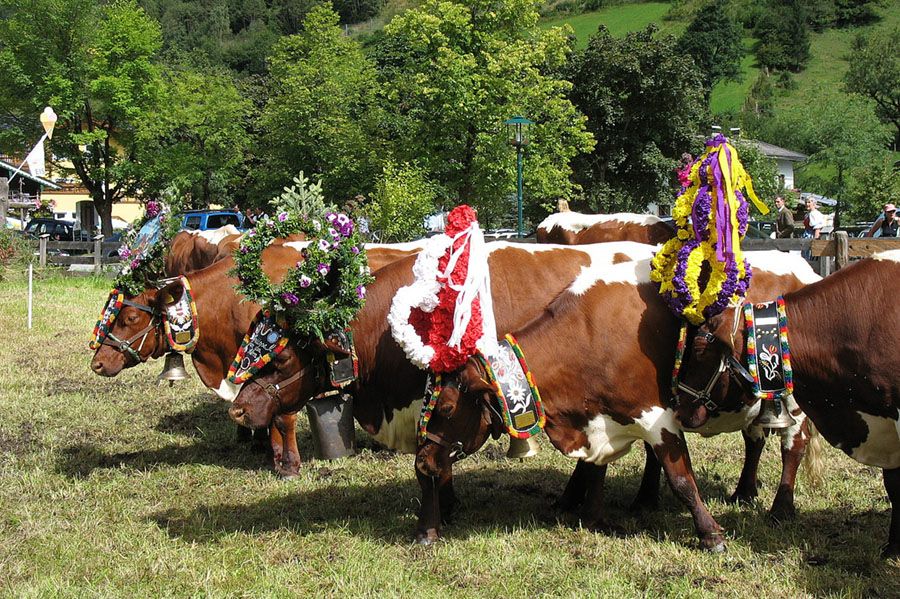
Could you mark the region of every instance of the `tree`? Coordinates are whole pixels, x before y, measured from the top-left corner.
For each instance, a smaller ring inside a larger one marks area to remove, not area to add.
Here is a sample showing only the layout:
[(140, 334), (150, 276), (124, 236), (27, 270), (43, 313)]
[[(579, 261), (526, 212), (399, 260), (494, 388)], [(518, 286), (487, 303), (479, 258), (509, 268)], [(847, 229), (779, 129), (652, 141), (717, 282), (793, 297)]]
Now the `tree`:
[(853, 54), (845, 80), (848, 91), (862, 94), (871, 98), (877, 105), (877, 114), (884, 122), (891, 123), (894, 128), (894, 143), (896, 148), (900, 142), (900, 57), (896, 51), (900, 46), (900, 27), (889, 30), (883, 30), (868, 36), (860, 35), (855, 38), (853, 45)]
[(810, 38), (804, 10), (799, 0), (783, 0), (783, 3), (771, 6), (769, 11), (762, 17), (755, 30), (758, 41), (755, 48), (756, 55), (760, 65), (768, 68), (798, 72), (804, 68), (809, 59)]
[(14, 0), (0, 0), (0, 11), (8, 17), (0, 22), (0, 87), (0, 111), (6, 124), (3, 140), (7, 148), (22, 149), (25, 139), (36, 139), (34, 121), (45, 105), (52, 105), (60, 117), (50, 146), (54, 155), (71, 159), (75, 172), (89, 193), (100, 216), (104, 235), (112, 234), (111, 210), (113, 203), (134, 194), (139, 184), (132, 162), (135, 152), (135, 129), (156, 101), (159, 93), (159, 75), (153, 59), (161, 44), (160, 28), (131, 0), (117, 0), (108, 4), (98, 4), (88, 0), (37, 0), (25, 3)]
[(398, 163), (417, 163), (439, 187), (440, 200), (475, 204), (482, 222), (497, 224), (513, 215), (516, 184), (516, 154), (504, 138), (503, 121), (520, 114), (535, 122), (525, 157), (525, 210), (529, 218), (541, 218), (546, 212), (542, 205), (573, 194), (569, 163), (573, 156), (592, 147), (592, 139), (585, 129), (585, 121), (566, 96), (572, 86), (556, 73), (563, 66), (570, 47), (564, 29), (541, 30), (536, 27), (538, 15), (531, 0), (431, 0), (392, 19), (374, 50), (382, 82), (383, 128)]
[[(875, 114), (874, 103), (869, 99), (856, 94), (845, 94), (821, 88), (815, 96), (819, 99), (817, 110), (811, 111), (804, 108), (781, 114), (774, 120), (775, 139), (783, 139), (810, 156), (807, 162), (813, 168), (804, 168), (802, 172), (805, 188), (835, 197), (839, 202), (835, 212), (835, 226), (839, 226), (841, 213), (847, 208), (848, 197), (846, 193), (849, 179), (857, 170), (884, 159), (888, 152), (883, 148), (891, 135)], [(848, 206), (851, 212), (857, 211), (855, 206)]]
[(227, 204), (232, 200), (231, 190), (237, 179), (249, 142), (245, 128), (250, 115), (251, 103), (241, 95), (228, 74), (220, 73), (200, 73), (183, 67), (166, 71), (163, 78), (165, 85), (158, 108), (138, 125), (139, 157), (144, 195), (155, 195), (167, 188), (174, 188), (190, 207), (207, 207), (211, 203)]
[(617, 40), (602, 25), (584, 51), (573, 56), (568, 67), (569, 78), (573, 82), (572, 101), (588, 118), (588, 127), (599, 142), (592, 153), (579, 157), (576, 170), (578, 180), (584, 187), (590, 205), (593, 209), (642, 211), (651, 202), (670, 202), (674, 170), (682, 154), (690, 148), (705, 112), (703, 87), (697, 84), (700, 76), (692, 59), (676, 50), (676, 39), (670, 36), (655, 36), (654, 26)]
[(337, 202), (372, 191), (380, 167), (378, 142), (374, 132), (379, 120), (375, 95), (378, 87), (374, 68), (355, 41), (344, 35), (338, 23), (338, 15), (327, 6), (320, 6), (308, 13), (302, 33), (283, 38), (277, 43), (270, 58), (270, 95), (259, 122), (261, 128), (259, 153), (265, 161), (265, 170), (257, 170), (257, 183), (262, 195), (269, 197), (283, 186), (299, 170), (321, 176), (327, 197)]
[(738, 80), (741, 72), (740, 65), (744, 52), (741, 39), (742, 35), (741, 27), (727, 15), (728, 0), (713, 0), (699, 11), (679, 41), (678, 47), (693, 58), (700, 71), (708, 99), (712, 89), (717, 82), (726, 79)]
[(408, 241), (423, 237), (425, 233), (424, 220), (433, 211), (436, 191), (421, 168), (408, 164), (398, 166), (388, 161), (379, 180), (368, 211), (371, 218), (370, 230), (377, 233), (381, 242), (393, 242)]

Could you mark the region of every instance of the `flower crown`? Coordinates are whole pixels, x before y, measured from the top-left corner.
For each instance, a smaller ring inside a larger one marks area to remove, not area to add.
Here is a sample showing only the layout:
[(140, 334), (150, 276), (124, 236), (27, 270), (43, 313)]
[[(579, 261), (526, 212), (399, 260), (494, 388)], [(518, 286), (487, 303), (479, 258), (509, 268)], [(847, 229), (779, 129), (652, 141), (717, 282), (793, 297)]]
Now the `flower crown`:
[[(749, 210), (742, 188), (762, 214), (768, 213), (768, 208), (756, 197), (749, 174), (744, 170), (736, 150), (723, 135), (719, 134), (706, 142), (706, 151), (690, 165), (689, 175), (682, 182), (683, 187), (672, 212), (677, 231), (676, 237), (668, 241), (652, 260), (651, 280), (660, 284), (659, 292), (674, 313), (696, 325), (720, 312), (733, 301), (737, 301), (745, 295), (750, 284), (751, 270), (741, 250), (740, 241), (746, 234)], [(709, 265), (708, 279), (704, 288), (700, 287), (704, 263)]]
[[(235, 267), (231, 273), (239, 279), (238, 292), (265, 308), (285, 314), (292, 332), (304, 337), (315, 336), (321, 339), (331, 330), (344, 329), (364, 305), (367, 285), (373, 280), (369, 272), (364, 246), (352, 220), (343, 213), (327, 212), (322, 220), (282, 210), (275, 218), (263, 217), (254, 229), (247, 232), (234, 253)], [(276, 238), (283, 238), (303, 232), (309, 241), (302, 251), (303, 259), (290, 269), (280, 285), (273, 284), (262, 270), (261, 253)]]

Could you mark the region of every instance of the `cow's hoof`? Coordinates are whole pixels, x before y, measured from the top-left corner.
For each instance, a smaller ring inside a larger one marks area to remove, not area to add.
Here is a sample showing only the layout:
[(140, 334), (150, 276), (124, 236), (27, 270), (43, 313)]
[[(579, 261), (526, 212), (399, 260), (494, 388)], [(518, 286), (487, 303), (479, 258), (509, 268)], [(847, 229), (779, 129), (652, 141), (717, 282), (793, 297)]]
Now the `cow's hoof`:
[(417, 545), (424, 546), (431, 546), (440, 538), (438, 533), (436, 529), (430, 529), (426, 531), (417, 531), (415, 541)]
[(701, 547), (704, 551), (712, 553), (726, 553), (726, 544), (723, 537), (720, 535), (714, 535), (700, 540)]
[(797, 515), (796, 508), (791, 504), (777, 504), (772, 506), (772, 507), (768, 514), (770, 519), (775, 523), (787, 522), (795, 519)]
[(883, 548), (881, 552), (881, 558), (886, 559), (900, 558), (900, 542), (896, 542), (894, 543), (890, 543)]

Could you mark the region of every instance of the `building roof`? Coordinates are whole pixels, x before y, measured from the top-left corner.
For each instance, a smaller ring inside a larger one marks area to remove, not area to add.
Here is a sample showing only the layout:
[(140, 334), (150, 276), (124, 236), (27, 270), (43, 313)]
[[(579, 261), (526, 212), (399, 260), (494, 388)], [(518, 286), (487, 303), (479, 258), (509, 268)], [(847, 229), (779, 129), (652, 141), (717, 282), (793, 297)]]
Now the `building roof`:
[[(45, 179), (31, 175), (27, 170), (19, 170), (20, 175), (45, 187), (56, 190), (62, 189), (60, 186)], [(10, 163), (0, 158), (0, 169), (4, 169), (13, 174), (16, 170), (16, 165)]]
[(749, 142), (755, 144), (760, 151), (767, 156), (792, 162), (801, 162), (806, 160), (808, 156), (801, 153), (790, 150), (761, 141), (751, 140), (746, 140)]

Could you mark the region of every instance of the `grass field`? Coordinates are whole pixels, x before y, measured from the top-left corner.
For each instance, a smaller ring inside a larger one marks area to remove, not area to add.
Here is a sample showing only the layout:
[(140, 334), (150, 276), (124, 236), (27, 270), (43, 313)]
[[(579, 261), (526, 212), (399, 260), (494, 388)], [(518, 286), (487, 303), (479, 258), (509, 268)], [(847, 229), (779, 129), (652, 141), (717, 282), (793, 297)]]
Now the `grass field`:
[(572, 27), (577, 40), (576, 47), (580, 49), (586, 48), (589, 37), (596, 32), (600, 24), (605, 25), (613, 36), (619, 37), (633, 31), (641, 30), (651, 23), (656, 23), (662, 32), (679, 35), (687, 25), (679, 22), (664, 21), (663, 16), (669, 11), (669, 4), (662, 2), (650, 2), (648, 3), (616, 5), (597, 11), (542, 21), (540, 26), (546, 28), (568, 24)]
[[(193, 379), (172, 387), (155, 385), (160, 362), (140, 366), (108, 380), (90, 373), (87, 340), (110, 283), (106, 280), (42, 276), (37, 279), (33, 330), (25, 329), (25, 282), (20, 274), (6, 272), (0, 283), (0, 362), (4, 370), (0, 396), (0, 596), (53, 597), (268, 596), (465, 597), (505, 596), (680, 597), (900, 596), (900, 563), (880, 561), (878, 551), (887, 534), (889, 508), (878, 470), (863, 466), (828, 447), (826, 485), (815, 491), (800, 477), (797, 494), (798, 520), (775, 526), (766, 516), (781, 466), (772, 440), (763, 457), (760, 501), (741, 508), (723, 502), (735, 485), (743, 452), (739, 435), (689, 439), (701, 489), (711, 511), (728, 532), (729, 550), (722, 556), (698, 552), (689, 515), (666, 489), (659, 512), (638, 518), (625, 509), (638, 486), (643, 458), (638, 450), (611, 467), (608, 489), (609, 518), (625, 530), (619, 538), (592, 533), (556, 516), (549, 507), (562, 488), (574, 464), (545, 443), (541, 455), (522, 463), (503, 459), (503, 444), (496, 443), (458, 465), (456, 486), (462, 505), (442, 542), (429, 549), (411, 544), (419, 498), (410, 457), (380, 450), (360, 431), (360, 455), (334, 462), (308, 461), (299, 479), (284, 482), (273, 475), (267, 456), (237, 442), (223, 405)], [(300, 426), (300, 450), (311, 456), (308, 427)]]

